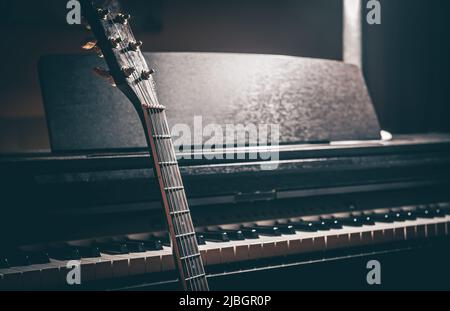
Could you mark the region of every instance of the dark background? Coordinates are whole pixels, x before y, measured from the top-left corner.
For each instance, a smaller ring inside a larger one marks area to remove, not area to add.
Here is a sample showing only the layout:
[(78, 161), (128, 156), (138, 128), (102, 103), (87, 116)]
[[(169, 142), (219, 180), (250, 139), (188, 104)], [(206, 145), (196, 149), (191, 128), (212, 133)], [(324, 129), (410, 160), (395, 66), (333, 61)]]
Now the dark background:
[[(134, 18), (132, 25), (138, 38), (144, 41), (144, 51), (195, 51), (271, 53), (342, 60), (342, 0), (127, 0), (122, 2)], [(409, 133), (443, 131), (450, 131), (448, 83), (448, 46), (449, 30), (446, 19), (449, 9), (449, 0), (381, 0), (382, 10), (382, 24), (374, 26), (364, 25), (364, 72), (382, 127), (395, 133)], [(0, 0), (1, 67), (0, 92), (0, 152), (17, 152), (49, 148), (48, 138), (36, 66), (40, 55), (51, 53), (80, 53), (80, 41), (90, 34), (81, 26), (68, 26), (65, 21), (67, 0), (27, 1)]]

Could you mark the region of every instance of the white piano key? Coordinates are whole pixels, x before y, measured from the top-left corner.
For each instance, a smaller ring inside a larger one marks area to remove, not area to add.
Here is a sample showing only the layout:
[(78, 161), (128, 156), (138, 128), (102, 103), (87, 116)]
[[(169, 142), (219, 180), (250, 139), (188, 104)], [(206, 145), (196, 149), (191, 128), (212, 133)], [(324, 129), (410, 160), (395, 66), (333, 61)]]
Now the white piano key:
[(145, 255), (145, 259), (146, 273), (152, 273), (161, 272), (162, 270), (162, 259), (160, 251), (148, 251), (143, 255)]
[(10, 268), (19, 272), (23, 275), (22, 276), (23, 289), (29, 289), (33, 290), (47, 288), (50, 286), (49, 281), (51, 280), (55, 281), (51, 285), (55, 286), (58, 282), (59, 268), (51, 264), (37, 264), (33, 265), (18, 267), (14, 267)]
[(290, 254), (296, 254), (314, 252), (321, 251), (325, 250), (326, 241), (323, 235), (325, 232), (307, 232), (297, 231), (296, 235), (286, 235), (285, 238), (287, 238), (290, 251), (289, 249)]
[(112, 260), (106, 258), (102, 256), (100, 257), (95, 259), (95, 280), (100, 280), (109, 279), (113, 277), (113, 271)]
[(280, 257), (282, 256), (286, 256), (288, 253), (289, 248), (289, 244), (287, 240), (281, 240), (283, 241), (279, 241), (275, 242), (275, 255)]
[(129, 275), (129, 254), (117, 255), (113, 255), (102, 253), (101, 254), (101, 258), (110, 261), (112, 266), (112, 277), (114, 278), (118, 278), (125, 277)]
[(162, 251), (161, 252), (161, 265), (162, 271), (170, 271), (175, 270), (175, 263), (171, 248), (169, 247), (164, 246)]
[(145, 252), (142, 252), (138, 253), (131, 253), (129, 257), (129, 275), (132, 276), (137, 275), (141, 275), (146, 273), (146, 257)]
[(436, 235), (439, 236), (445, 236), (446, 234), (446, 222), (440, 222), (442, 223), (437, 223), (436, 226)]
[(69, 271), (67, 268), (67, 261), (55, 260), (57, 259), (50, 258), (50, 265), (51, 265), (56, 269), (58, 269), (58, 279), (56, 280), (57, 284), (55, 285), (60, 286), (62, 286), (67, 285), (66, 277), (67, 279), (67, 274)]
[(100, 262), (101, 259), (95, 258), (88, 258), (84, 259), (81, 259), (81, 280), (82, 284), (88, 282), (93, 281), (97, 279), (96, 274), (96, 264)]
[(236, 261), (235, 248), (235, 246), (231, 245), (227, 245), (229, 246), (221, 247), (220, 252), (221, 262), (225, 262), (229, 263), (234, 262)]
[[(199, 246), (200, 251), (204, 251), (205, 253), (206, 260), (204, 264), (209, 265), (216, 265), (222, 263), (221, 254), (221, 249), (222, 247), (227, 248), (231, 246), (230, 242), (214, 242), (206, 241), (204, 245)], [(230, 257), (230, 251), (229, 249), (228, 254)]]

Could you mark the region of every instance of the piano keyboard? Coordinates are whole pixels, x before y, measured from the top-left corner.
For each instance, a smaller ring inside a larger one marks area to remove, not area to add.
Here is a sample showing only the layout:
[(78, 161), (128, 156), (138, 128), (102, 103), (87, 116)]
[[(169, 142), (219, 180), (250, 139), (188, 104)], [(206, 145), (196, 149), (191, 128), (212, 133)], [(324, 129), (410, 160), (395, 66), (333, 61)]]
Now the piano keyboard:
[[(435, 204), (386, 210), (367, 211), (351, 214), (326, 215), (321, 217), (285, 220), (271, 223), (249, 224), (235, 228), (212, 229), (198, 233), (200, 253), (206, 266), (213, 266), (230, 263), (248, 262), (255, 260), (331, 251), (356, 247), (373, 246), (388, 243), (423, 239), (428, 238), (448, 236), (450, 228), (450, 203)], [(21, 251), (0, 253), (0, 289), (42, 289), (59, 288), (65, 286), (68, 271), (67, 264), (68, 260), (79, 260), (81, 264), (81, 284), (97, 281), (171, 271), (175, 269), (171, 249), (162, 241), (153, 238), (149, 240), (98, 243), (90, 247), (67, 246), (57, 250), (26, 252)]]

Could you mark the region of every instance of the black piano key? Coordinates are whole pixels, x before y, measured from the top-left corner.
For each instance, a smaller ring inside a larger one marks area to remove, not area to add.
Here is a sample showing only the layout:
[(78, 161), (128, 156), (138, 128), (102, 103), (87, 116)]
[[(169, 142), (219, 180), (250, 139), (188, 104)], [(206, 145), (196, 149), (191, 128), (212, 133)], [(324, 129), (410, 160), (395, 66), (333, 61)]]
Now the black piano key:
[(429, 207), (432, 212), (434, 216), (434, 217), (441, 218), (446, 216), (446, 212), (438, 205), (437, 204), (433, 204), (429, 206)]
[(153, 237), (153, 238), (148, 239), (144, 241), (143, 241), (148, 250), (162, 250), (163, 248), (163, 243), (161, 239), (157, 237)]
[(375, 225), (375, 221), (372, 215), (370, 214), (364, 213), (358, 217), (363, 224), (369, 226), (371, 226)]
[(97, 246), (99, 247), (100, 251), (104, 253), (113, 255), (122, 254), (129, 254), (129, 250), (126, 243), (122, 242), (106, 242), (102, 243), (99, 243)]
[(432, 209), (428, 206), (422, 205), (423, 206), (418, 206), (415, 211), (418, 218), (421, 218), (430, 219), (435, 217)]
[(29, 257), (27, 254), (19, 250), (13, 250), (11, 251), (7, 251), (9, 252), (5, 255), (8, 263), (9, 263), (10, 267), (23, 266), (27, 266), (32, 264)]
[(9, 267), (20, 266), (24, 266), (36, 264), (42, 264), (49, 263), (50, 261), (49, 257), (47, 252), (43, 251), (23, 251), (18, 249), (12, 251), (7, 254), (0, 257), (0, 265), (11, 266)]
[(77, 248), (82, 258), (96, 258), (101, 257), (101, 254), (99, 248), (96, 246), (79, 246), (75, 247)]
[(7, 255), (0, 255), (0, 269), (6, 268), (10, 268), (10, 265), (7, 257), (5, 256)]
[(392, 219), (396, 222), (402, 222), (406, 220), (407, 220), (407, 216), (405, 212), (403, 211), (390, 211), (389, 214)]
[(291, 224), (278, 224), (276, 225), (282, 234), (291, 235), (296, 233), (295, 227)]
[(444, 212), (446, 215), (450, 215), (450, 206), (444, 206), (446, 207), (441, 207), (441, 208)]
[(242, 230), (231, 230), (227, 229), (225, 230), (224, 230), (227, 234), (231, 241), (232, 240), (245, 240), (245, 236)]
[(364, 224), (363, 218), (355, 215), (350, 215), (349, 217), (339, 218), (339, 219), (344, 226), (357, 227), (362, 227)]
[(297, 231), (312, 232), (316, 232), (319, 230), (315, 227), (314, 222), (310, 221), (300, 220), (301, 221), (291, 222), (289, 223), (294, 226), (294, 227)]
[(388, 223), (392, 223), (394, 222), (394, 218), (393, 218), (391, 213), (389, 212), (381, 213), (373, 213), (372, 216), (375, 221), (375, 222)]
[(277, 226), (266, 226), (255, 225), (251, 226), (248, 226), (243, 228), (250, 229), (255, 229), (257, 233), (261, 235), (276, 236), (280, 236), (281, 234), (281, 232)]
[(409, 211), (404, 211), (405, 219), (408, 220), (416, 220), (417, 218), (416, 212), (412, 210), (407, 210)]
[(169, 247), (171, 246), (171, 239), (169, 235), (168, 234), (164, 236), (159, 239), (162, 244), (163, 245)]
[(162, 250), (164, 245), (170, 246), (170, 240), (168, 236), (166, 238), (162, 239), (161, 239), (157, 237), (149, 237), (148, 239), (142, 240), (133, 239), (128, 241), (142, 243), (144, 247), (144, 251)]
[[(309, 229), (310, 227), (314, 227), (315, 229), (315, 231), (329, 231), (332, 227), (329, 221), (324, 219), (319, 219), (321, 220), (307, 221), (306, 222), (307, 224), (306, 231), (310, 231)], [(300, 224), (301, 227), (304, 227), (304, 224)], [(295, 224), (294, 227), (296, 227)]]
[(321, 231), (327, 231), (331, 229), (331, 227), (327, 221), (322, 219), (321, 220), (315, 221), (313, 221), (313, 223), (318, 230)]
[(246, 228), (244, 227), (240, 229), (244, 235), (246, 239), (258, 239), (259, 237), (259, 235), (256, 229), (250, 228)]
[(125, 243), (130, 253), (137, 253), (144, 252), (147, 250), (144, 243), (140, 241), (126, 241)]
[(340, 220), (336, 218), (328, 218), (330, 219), (325, 218), (321, 218), (321, 221), (325, 221), (328, 227), (334, 229), (342, 229), (343, 226)]
[(210, 231), (206, 231), (201, 233), (207, 241), (220, 242), (229, 242), (230, 240), (230, 239), (227, 234), (227, 232), (219, 230), (212, 230)]
[(62, 247), (57, 247), (53, 248), (48, 251), (49, 257), (54, 259), (61, 260), (80, 260), (82, 257), (77, 247), (73, 246), (60, 246)]
[(23, 253), (28, 257), (28, 262), (31, 264), (43, 264), (50, 263), (50, 260), (48, 252), (44, 251), (29, 251), (31, 252), (27, 252)]
[(196, 234), (197, 240), (198, 245), (205, 245), (206, 243), (204, 236), (200, 233), (198, 233)]

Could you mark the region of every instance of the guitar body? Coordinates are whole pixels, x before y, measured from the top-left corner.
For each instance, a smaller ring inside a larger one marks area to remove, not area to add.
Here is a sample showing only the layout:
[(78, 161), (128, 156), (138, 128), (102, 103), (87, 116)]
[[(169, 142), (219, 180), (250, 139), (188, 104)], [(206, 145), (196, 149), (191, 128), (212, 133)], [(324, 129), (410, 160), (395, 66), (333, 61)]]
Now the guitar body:
[(146, 134), (146, 139), (151, 153), (152, 165), (159, 184), (161, 199), (167, 221), (175, 261), (179, 276), (180, 282), (184, 290), (197, 291), (204, 291), (209, 289), (201, 256), (198, 248), (196, 235), (176, 157), (165, 112), (165, 107), (159, 104), (152, 75), (154, 71), (149, 69), (140, 50), (141, 42), (135, 39), (128, 22), (130, 16), (120, 12), (118, 2), (110, 1), (98, 8), (91, 0), (81, 0), (84, 17), (85, 15), (96, 38), (88, 41), (83, 47), (87, 49), (92, 49), (102, 53), (109, 67), (109, 71), (97, 67), (95, 71), (115, 84), (130, 100), (139, 115)]

